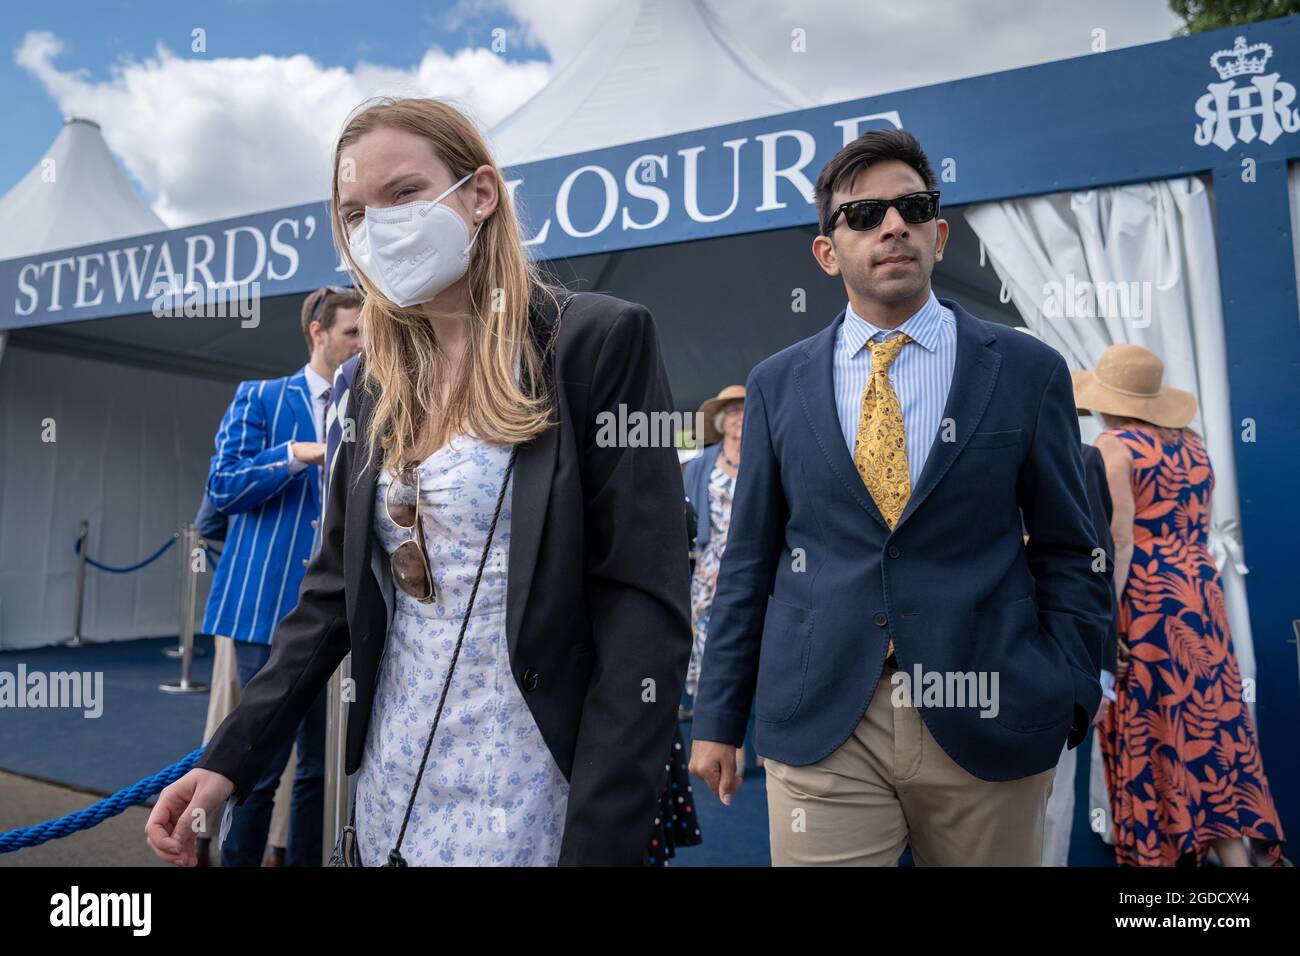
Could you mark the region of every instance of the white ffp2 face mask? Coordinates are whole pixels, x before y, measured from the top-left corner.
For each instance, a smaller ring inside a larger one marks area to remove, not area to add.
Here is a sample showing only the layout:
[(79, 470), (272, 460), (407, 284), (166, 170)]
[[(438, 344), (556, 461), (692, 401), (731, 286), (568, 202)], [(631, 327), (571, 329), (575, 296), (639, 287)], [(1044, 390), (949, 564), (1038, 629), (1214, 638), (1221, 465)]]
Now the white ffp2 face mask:
[(461, 216), (441, 203), (443, 199), (466, 182), (473, 174), (468, 174), (434, 199), (410, 202), (385, 208), (366, 207), (363, 221), (353, 228), (348, 241), (352, 258), (365, 275), (384, 295), (402, 309), (431, 300), (466, 274), (470, 257), (470, 248), (482, 225), (470, 237)]

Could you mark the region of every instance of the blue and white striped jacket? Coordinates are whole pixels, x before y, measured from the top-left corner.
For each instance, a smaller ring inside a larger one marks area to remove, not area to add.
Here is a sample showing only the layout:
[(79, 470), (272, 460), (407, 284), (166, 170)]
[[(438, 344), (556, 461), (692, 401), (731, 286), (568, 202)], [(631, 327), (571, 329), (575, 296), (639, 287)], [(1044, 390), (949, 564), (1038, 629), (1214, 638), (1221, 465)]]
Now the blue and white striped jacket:
[(207, 494), (218, 510), (230, 517), (225, 549), (216, 570), (201, 631), (252, 643), (269, 644), (277, 623), (296, 605), (299, 591), (312, 551), (320, 514), (320, 467), (312, 465), (294, 474), (289, 471), (289, 442), (317, 440), (305, 370), (287, 378), (242, 382), (221, 423), (207, 483)]

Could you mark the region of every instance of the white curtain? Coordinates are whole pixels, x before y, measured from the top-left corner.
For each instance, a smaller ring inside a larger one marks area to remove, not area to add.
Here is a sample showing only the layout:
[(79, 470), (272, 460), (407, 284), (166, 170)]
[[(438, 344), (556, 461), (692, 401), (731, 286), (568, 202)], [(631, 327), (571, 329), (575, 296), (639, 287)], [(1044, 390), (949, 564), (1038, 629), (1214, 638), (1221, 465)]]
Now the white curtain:
[[(1165, 383), (1196, 394), (1199, 411), (1193, 425), (1203, 436), (1216, 474), (1209, 545), (1222, 576), (1230, 628), (1242, 676), (1254, 680), (1255, 662), (1244, 580), (1246, 568), (1239, 528), (1240, 511), (1234, 461), (1235, 426), (1231, 415), (1211, 192), (1200, 178), (1186, 178), (977, 205), (966, 210), (966, 217), (981, 241), (981, 251), (1001, 279), (1003, 300), (1013, 302), (1030, 329), (1063, 354), (1072, 370), (1092, 366), (1107, 346), (1118, 343), (1138, 343), (1156, 352), (1165, 364)], [(1093, 806), (1110, 808), (1095, 773), (1092, 788)], [(1117, 308), (1109, 290), (1132, 292), (1128, 307)], [(1096, 421), (1083, 420), (1085, 441), (1099, 433)], [(1096, 294), (1091, 302), (1079, 290), (1085, 285)]]
[[(111, 566), (127, 566), (149, 555), (195, 514), (202, 496), (216, 427), (234, 391), (234, 384), (14, 346), (10, 343), (0, 364), (0, 651), (50, 645), (73, 634), (77, 562), (74, 546), (82, 518), (90, 522), (89, 556)], [(179, 553), (175, 545), (152, 565), (124, 575), (87, 568), (83, 636), (102, 641), (178, 634), (179, 622)], [(211, 578), (211, 573), (199, 577), (199, 621)]]

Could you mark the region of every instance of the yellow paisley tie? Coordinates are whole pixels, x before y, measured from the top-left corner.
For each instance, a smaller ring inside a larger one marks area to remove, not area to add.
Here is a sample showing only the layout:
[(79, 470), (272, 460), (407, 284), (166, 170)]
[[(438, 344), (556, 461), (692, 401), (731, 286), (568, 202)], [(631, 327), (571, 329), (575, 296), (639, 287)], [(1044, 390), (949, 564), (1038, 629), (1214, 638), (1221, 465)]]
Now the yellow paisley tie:
[(882, 342), (868, 341), (872, 356), (871, 375), (862, 396), (860, 417), (855, 450), (855, 465), (879, 509), (891, 529), (895, 526), (909, 499), (911, 488), (904, 425), (900, 402), (889, 380), (888, 371), (904, 345), (912, 340), (905, 333)]
[[(857, 469), (882, 515), (891, 529), (895, 527), (910, 497), (911, 487), (904, 424), (900, 401), (889, 380), (888, 370), (905, 344), (913, 340), (904, 333), (881, 342), (871, 341), (867, 343), (872, 355), (872, 365), (870, 377), (862, 396), (861, 409), (854, 456)], [(893, 653), (894, 647), (891, 639), (886, 656)]]

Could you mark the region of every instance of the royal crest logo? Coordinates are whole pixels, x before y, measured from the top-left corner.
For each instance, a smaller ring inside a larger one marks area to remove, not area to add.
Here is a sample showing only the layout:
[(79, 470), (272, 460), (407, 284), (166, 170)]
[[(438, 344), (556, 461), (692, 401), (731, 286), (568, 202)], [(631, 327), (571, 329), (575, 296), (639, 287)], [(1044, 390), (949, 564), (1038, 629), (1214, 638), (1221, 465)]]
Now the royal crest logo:
[[(1206, 93), (1197, 100), (1195, 110), (1201, 121), (1195, 129), (1194, 138), (1197, 145), (1214, 144), (1226, 152), (1239, 142), (1248, 144), (1257, 138), (1270, 145), (1283, 133), (1300, 131), (1300, 112), (1290, 107), (1297, 97), (1293, 84), (1281, 81), (1279, 73), (1264, 74), (1264, 69), (1274, 50), (1268, 43), (1247, 44), (1244, 37), (1238, 35), (1231, 49), (1217, 51), (1210, 59), (1210, 65), (1218, 74), (1222, 82), (1208, 84)], [(1250, 77), (1249, 83), (1236, 84), (1237, 77)]]

